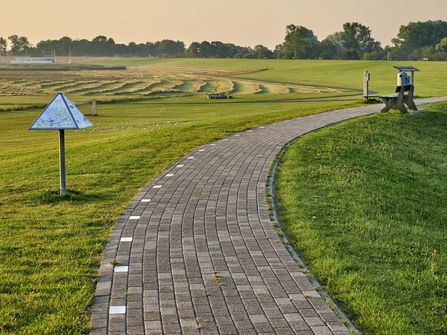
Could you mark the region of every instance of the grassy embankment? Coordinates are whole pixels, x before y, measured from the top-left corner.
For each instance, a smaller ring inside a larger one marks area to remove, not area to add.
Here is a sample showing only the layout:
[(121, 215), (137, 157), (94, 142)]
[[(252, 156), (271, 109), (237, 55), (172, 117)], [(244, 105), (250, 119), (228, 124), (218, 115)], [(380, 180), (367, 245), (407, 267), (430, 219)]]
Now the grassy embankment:
[(426, 112), (410, 117), (396, 113), (372, 116), (347, 122), (303, 137), (290, 146), (283, 157), (276, 185), (281, 217), (290, 240), (305, 260), (311, 270), (365, 334), (447, 334), (447, 182), (447, 149), (445, 140), (447, 136), (447, 104), (430, 107)]

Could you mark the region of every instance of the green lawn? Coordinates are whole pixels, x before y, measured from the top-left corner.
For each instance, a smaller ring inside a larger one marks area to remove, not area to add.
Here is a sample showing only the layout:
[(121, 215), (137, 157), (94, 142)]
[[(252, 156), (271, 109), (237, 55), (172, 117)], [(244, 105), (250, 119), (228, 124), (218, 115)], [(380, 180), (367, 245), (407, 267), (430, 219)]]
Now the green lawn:
[[(258, 103), (255, 98), (236, 101), (208, 102), (202, 98), (177, 99), (145, 101), (123, 104), (99, 105), (98, 110), (99, 116), (90, 118), (96, 127), (81, 131), (66, 132), (67, 186), (70, 192), (70, 199), (62, 201), (54, 193), (58, 188), (58, 132), (27, 131), (28, 126), (41, 110), (0, 113), (0, 218), (1, 225), (0, 249), (0, 334), (60, 334), (83, 333), (88, 331), (89, 311), (97, 268), (112, 225), (138, 189), (194, 147), (233, 132), (278, 120), (354, 104), (356, 100), (330, 99), (326, 101), (306, 102)], [(80, 107), (88, 114), (90, 108)]]
[(276, 185), (281, 217), (290, 240), (313, 272), (364, 334), (447, 334), (447, 162), (447, 104), (430, 107), (426, 112), (411, 117), (395, 113), (371, 116), (351, 121), (305, 136), (291, 145), (282, 160)]
[[(126, 103), (98, 104), (99, 117), (89, 117), (96, 127), (81, 131), (70, 131), (66, 133), (68, 199), (61, 199), (53, 193), (58, 189), (58, 151), (57, 132), (31, 132), (26, 130), (42, 108), (15, 112), (1, 112), (11, 106), (39, 106), (49, 101), (50, 96), (0, 96), (0, 245), (0, 334), (67, 334), (88, 332), (89, 312), (98, 265), (111, 228), (119, 215), (139, 188), (196, 146), (241, 130), (284, 119), (360, 104), (359, 96), (354, 96), (352, 91), (330, 93), (248, 94), (226, 101), (208, 101), (202, 96), (140, 100)], [(261, 80), (360, 88), (363, 68), (377, 69), (388, 76), (376, 81), (391, 91), (394, 85), (395, 71), (387, 62), (345, 62), (307, 61), (167, 59), (83, 59), (78, 62), (108, 65), (124, 65), (142, 74), (157, 69), (157, 74), (187, 73), (189, 78), (196, 68), (207, 75), (217, 71), (224, 82), (231, 76)], [(424, 71), (416, 76), (426, 85), (416, 94), (425, 95), (443, 95), (446, 79), (438, 74), (445, 65), (434, 63), (421, 63)], [(91, 97), (70, 96), (87, 115)], [(48, 81), (63, 80), (53, 73), (49, 75)], [(20, 73), (15, 80), (23, 83)], [(118, 97), (129, 100), (135, 97)]]

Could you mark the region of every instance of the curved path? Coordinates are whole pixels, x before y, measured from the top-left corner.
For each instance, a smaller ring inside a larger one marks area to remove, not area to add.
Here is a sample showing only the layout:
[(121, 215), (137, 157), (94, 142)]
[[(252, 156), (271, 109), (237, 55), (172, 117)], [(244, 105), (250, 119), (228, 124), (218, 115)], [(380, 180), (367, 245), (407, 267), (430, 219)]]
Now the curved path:
[[(382, 105), (371, 105), (302, 117), (243, 132), (201, 147), (182, 159), (155, 180), (144, 187), (115, 225), (105, 252), (98, 279), (92, 318), (92, 334), (349, 334), (348, 330), (328, 306), (291, 257), (278, 236), (272, 224), (267, 203), (266, 184), (273, 161), (285, 144), (299, 136), (319, 128), (348, 119), (377, 112)], [(443, 100), (447, 98), (418, 100), (425, 103)]]

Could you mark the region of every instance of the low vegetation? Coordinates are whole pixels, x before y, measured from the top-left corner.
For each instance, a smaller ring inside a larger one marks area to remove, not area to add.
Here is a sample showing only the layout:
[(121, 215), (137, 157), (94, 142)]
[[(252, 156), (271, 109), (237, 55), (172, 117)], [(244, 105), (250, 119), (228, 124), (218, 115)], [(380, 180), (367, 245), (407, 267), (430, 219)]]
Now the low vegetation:
[(446, 182), (447, 150), (445, 144), (447, 133), (447, 104), (429, 107), (426, 112), (409, 117), (396, 113), (372, 116), (344, 123), (301, 138), (289, 147), (280, 166), (279, 175), (276, 185), (281, 217), (290, 240), (314, 273), (364, 334), (447, 334), (447, 251), (445, 247), (447, 242), (447, 186)]

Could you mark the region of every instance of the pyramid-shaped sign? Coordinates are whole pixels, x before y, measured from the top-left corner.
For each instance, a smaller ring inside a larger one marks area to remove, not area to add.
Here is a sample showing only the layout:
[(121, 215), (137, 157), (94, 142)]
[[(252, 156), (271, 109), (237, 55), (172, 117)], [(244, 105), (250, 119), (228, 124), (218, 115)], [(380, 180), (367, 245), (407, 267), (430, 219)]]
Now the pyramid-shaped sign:
[(48, 130), (71, 129), (81, 129), (93, 126), (90, 122), (76, 107), (62, 92), (59, 92), (32, 124), (29, 128), (29, 130)]

